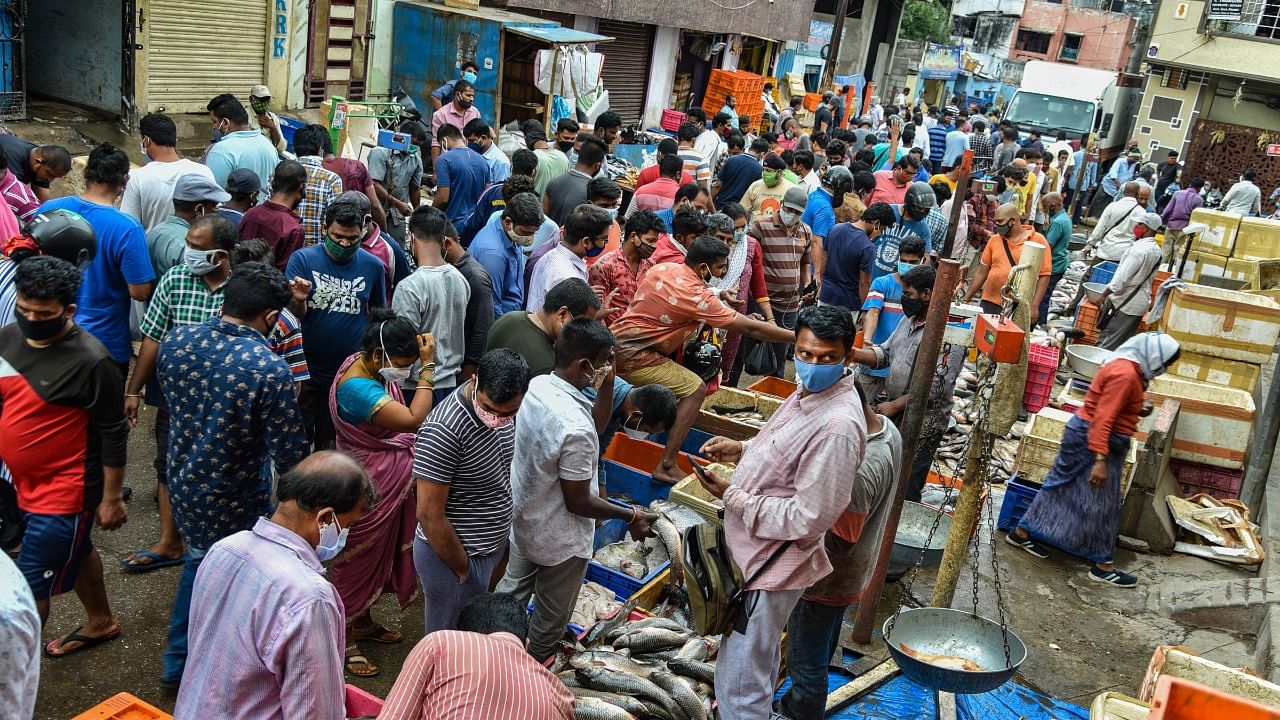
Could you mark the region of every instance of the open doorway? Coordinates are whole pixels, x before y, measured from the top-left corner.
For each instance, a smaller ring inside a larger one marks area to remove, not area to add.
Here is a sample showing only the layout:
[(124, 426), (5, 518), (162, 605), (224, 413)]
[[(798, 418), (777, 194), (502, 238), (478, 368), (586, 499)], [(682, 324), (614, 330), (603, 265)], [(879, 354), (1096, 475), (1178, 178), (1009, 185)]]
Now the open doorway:
[[(97, 0), (87, 3), (82, 0), (39, 0), (26, 4), (23, 40), (28, 61), (25, 67), (26, 90), (32, 94), (118, 115), (131, 127), (135, 124), (133, 56), (135, 0)], [(23, 8), (20, 0), (12, 7)]]

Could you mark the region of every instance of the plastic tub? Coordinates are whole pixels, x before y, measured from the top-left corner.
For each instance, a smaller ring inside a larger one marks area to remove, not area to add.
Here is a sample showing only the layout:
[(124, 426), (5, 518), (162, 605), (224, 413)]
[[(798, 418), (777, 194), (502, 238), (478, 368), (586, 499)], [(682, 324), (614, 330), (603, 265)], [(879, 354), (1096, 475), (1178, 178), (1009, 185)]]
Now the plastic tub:
[[(651, 475), (652, 469), (657, 466), (662, 457), (663, 447), (654, 443), (630, 438), (623, 433), (617, 433), (604, 453), (603, 460), (606, 489), (609, 494), (634, 503), (647, 506), (655, 499), (664, 499), (668, 497), (672, 486), (666, 483), (655, 481)], [(682, 454), (677, 456), (677, 464), (684, 473), (692, 473), (692, 467), (687, 457)], [(707, 464), (705, 460), (699, 459), (700, 464)]]
[(72, 720), (172, 720), (172, 716), (129, 693), (123, 691), (100, 703), (80, 714), (75, 716)]
[(1089, 282), (1105, 284), (1110, 282), (1114, 274), (1118, 267), (1118, 263), (1113, 261), (1103, 261), (1094, 266), (1089, 277)]
[[(704, 457), (701, 453), (701, 448), (714, 436), (707, 432), (696, 428), (691, 428), (686, 435), (685, 439), (680, 448), (680, 452), (699, 457)], [(662, 446), (666, 444), (669, 434), (664, 432), (650, 437), (649, 440)]]
[(747, 391), (784, 400), (794, 393), (798, 387), (797, 383), (780, 378), (770, 376), (761, 379), (746, 388)]
[(1039, 492), (1039, 488), (1022, 484), (1016, 477), (1006, 484), (1004, 498), (999, 513), (997, 523), (998, 529), (1008, 532), (1015, 528)]
[(348, 718), (371, 717), (377, 717), (383, 709), (384, 700), (348, 683), (345, 687), (345, 714)]

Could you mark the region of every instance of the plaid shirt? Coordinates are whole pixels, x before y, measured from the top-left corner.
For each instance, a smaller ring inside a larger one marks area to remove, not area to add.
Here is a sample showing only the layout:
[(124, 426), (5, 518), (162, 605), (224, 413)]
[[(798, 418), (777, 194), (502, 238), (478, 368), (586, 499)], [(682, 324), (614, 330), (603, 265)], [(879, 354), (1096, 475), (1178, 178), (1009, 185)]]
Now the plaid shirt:
[(993, 159), (993, 150), (989, 136), (984, 132), (975, 132), (970, 135), (970, 147), (973, 152), (973, 173), (985, 173), (990, 169)]
[(177, 265), (166, 272), (158, 284), (144, 316), (140, 323), (140, 329), (143, 335), (157, 342), (163, 341), (169, 330), (179, 326), (200, 324), (221, 312), (224, 284), (212, 290), (202, 278), (192, 274), (185, 265)]
[(946, 234), (949, 224), (949, 219), (938, 206), (931, 208), (924, 221), (929, 228), (931, 237), (930, 239), (931, 247), (935, 253), (940, 253), (945, 246), (945, 240)]
[(305, 156), (297, 159), (305, 168), (307, 175), (307, 182), (305, 188), (305, 197), (296, 205), (295, 212), (302, 219), (305, 246), (311, 246), (320, 243), (323, 238), (323, 219), (326, 209), (342, 191), (342, 181), (339, 175), (323, 167), (323, 159), (317, 156)]

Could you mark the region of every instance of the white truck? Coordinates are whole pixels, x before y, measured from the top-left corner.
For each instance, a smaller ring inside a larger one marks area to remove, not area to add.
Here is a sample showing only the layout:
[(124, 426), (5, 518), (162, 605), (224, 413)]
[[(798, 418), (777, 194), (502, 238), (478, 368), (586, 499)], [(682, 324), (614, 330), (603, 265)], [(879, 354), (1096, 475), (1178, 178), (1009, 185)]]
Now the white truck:
[(1022, 82), (1007, 106), (1003, 118), (1015, 123), (1024, 137), (1028, 130), (1037, 129), (1046, 145), (1053, 141), (1058, 130), (1064, 130), (1074, 145), (1085, 133), (1094, 133), (1102, 165), (1122, 153), (1130, 137), (1136, 99), (1135, 82), (1127, 82), (1124, 73), (1095, 69), (1068, 64), (1032, 60), (1025, 64)]

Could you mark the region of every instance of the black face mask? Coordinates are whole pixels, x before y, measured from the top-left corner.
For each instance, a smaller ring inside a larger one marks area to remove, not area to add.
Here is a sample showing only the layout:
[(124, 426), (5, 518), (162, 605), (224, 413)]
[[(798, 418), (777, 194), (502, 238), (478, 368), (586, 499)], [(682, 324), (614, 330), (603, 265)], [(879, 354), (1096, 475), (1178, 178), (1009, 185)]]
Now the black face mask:
[(65, 327), (66, 317), (60, 316), (50, 319), (33, 321), (28, 319), (20, 313), (14, 312), (15, 321), (25, 338), (38, 342), (47, 340), (58, 334)]
[(903, 314), (907, 317), (912, 318), (917, 318), (922, 316), (925, 312), (927, 308), (927, 304), (923, 300), (903, 297), (900, 303)]
[(574, 145), (574, 141), (557, 141), (556, 145), (558, 149), (567, 154), (568, 152), (572, 150)]

